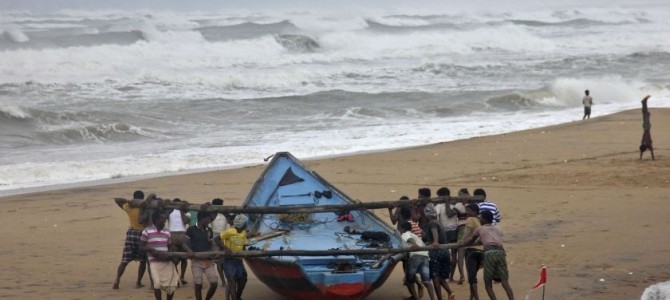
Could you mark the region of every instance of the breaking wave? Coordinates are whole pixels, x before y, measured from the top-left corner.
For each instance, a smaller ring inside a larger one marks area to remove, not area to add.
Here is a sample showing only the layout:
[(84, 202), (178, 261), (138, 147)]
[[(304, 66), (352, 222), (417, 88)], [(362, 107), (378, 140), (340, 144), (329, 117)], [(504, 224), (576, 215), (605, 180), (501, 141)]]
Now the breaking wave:
[(285, 20), (280, 22), (264, 24), (251, 22), (247, 22), (235, 25), (221, 26), (207, 26), (194, 29), (201, 33), (204, 38), (209, 41), (221, 41), (245, 39), (251, 39), (269, 35), (296, 34), (300, 32), (299, 28), (289, 21)]

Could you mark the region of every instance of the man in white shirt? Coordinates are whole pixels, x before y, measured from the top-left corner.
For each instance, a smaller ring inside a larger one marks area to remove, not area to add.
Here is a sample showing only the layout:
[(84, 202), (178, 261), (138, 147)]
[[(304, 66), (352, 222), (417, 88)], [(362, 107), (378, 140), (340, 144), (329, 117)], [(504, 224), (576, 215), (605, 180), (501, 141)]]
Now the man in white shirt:
[[(189, 218), (185, 215), (184, 211), (188, 204), (186, 201), (182, 202), (179, 198), (175, 198), (172, 202), (180, 203), (182, 204), (181, 208), (174, 209), (169, 215), (168, 220), (169, 224), (168, 229), (171, 235), (171, 241), (176, 247), (177, 251), (185, 251), (182, 245), (184, 244), (188, 244), (188, 239), (186, 236), (186, 224), (189, 224)], [(188, 259), (184, 258), (179, 260), (176, 264), (177, 265), (181, 262), (180, 283), (183, 285), (188, 284), (184, 279), (188, 261)]]

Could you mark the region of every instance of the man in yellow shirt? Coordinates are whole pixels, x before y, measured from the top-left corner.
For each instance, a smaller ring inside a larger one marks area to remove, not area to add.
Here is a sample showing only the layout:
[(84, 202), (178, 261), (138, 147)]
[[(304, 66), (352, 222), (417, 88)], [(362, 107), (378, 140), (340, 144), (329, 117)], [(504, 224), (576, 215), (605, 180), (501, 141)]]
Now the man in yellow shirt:
[[(128, 263), (132, 261), (139, 261), (138, 275), (136, 283), (136, 288), (144, 287), (141, 283), (142, 278), (146, 270), (146, 255), (139, 247), (141, 234), (145, 227), (140, 221), (141, 209), (138, 207), (131, 207), (128, 200), (118, 198), (114, 200), (118, 206), (125, 211), (129, 219), (129, 227), (127, 231), (122, 258), (117, 270), (117, 275), (113, 285), (113, 289), (119, 289), (120, 278), (123, 274)], [(133, 196), (134, 200), (140, 200), (144, 199), (144, 193), (138, 190), (134, 192)]]
[[(233, 300), (240, 300), (241, 296), (247, 281), (247, 273), (242, 258), (234, 257), (226, 257), (223, 261), (223, 270), (226, 277), (227, 285), (227, 295), (226, 299)], [(220, 247), (227, 253), (235, 252), (244, 250), (245, 245), (248, 243), (246, 230), (248, 219), (246, 215), (240, 214), (234, 217), (233, 227), (223, 231), (220, 234), (215, 240), (216, 244)]]

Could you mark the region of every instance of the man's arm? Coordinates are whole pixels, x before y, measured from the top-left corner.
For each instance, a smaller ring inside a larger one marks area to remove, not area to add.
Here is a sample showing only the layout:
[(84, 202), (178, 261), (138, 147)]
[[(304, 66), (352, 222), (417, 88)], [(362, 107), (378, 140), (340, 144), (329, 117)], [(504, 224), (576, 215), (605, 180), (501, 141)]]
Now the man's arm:
[(123, 205), (128, 202), (126, 199), (120, 198), (115, 198), (115, 203), (120, 207), (118, 208), (123, 208)]
[(435, 247), (435, 248), (439, 246), (439, 235), (438, 230), (436, 227), (432, 227), (431, 230), (432, 238), (433, 236), (431, 246)]
[(389, 214), (390, 220), (392, 224), (393, 225), (397, 225), (395, 224), (399, 221), (398, 220), (396, 212), (400, 211), (399, 210), (397, 207), (395, 210), (391, 207), (388, 207)]
[(468, 226), (465, 229), (465, 236), (455, 244), (460, 247), (464, 246), (468, 246), (474, 244), (478, 237), (478, 236), (474, 230), (468, 230)]

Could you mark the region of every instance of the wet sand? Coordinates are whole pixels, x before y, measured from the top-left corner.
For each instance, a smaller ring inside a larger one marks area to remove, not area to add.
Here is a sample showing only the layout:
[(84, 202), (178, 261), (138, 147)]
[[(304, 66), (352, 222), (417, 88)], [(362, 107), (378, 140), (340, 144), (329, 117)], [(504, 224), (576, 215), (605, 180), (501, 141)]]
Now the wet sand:
[[(527, 291), (538, 280), (540, 264), (548, 267), (545, 299), (638, 299), (647, 286), (670, 279), (670, 237), (667, 233), (670, 196), (670, 108), (651, 108), (652, 134), (656, 148), (656, 161), (651, 161), (648, 152), (640, 162), (637, 149), (642, 133), (640, 111), (636, 110), (544, 128), (391, 151), (305, 161), (308, 166), (347, 194), (362, 201), (394, 200), (405, 194), (415, 198), (417, 189), (424, 186), (436, 189), (444, 185), (455, 191), (462, 187), (486, 189), (490, 200), (498, 204), (501, 214), (512, 284), (517, 299), (523, 299)], [(118, 291), (111, 289), (121, 255), (128, 217), (114, 204), (113, 197), (130, 197), (133, 191), (139, 189), (168, 198), (179, 197), (195, 203), (202, 203), (217, 197), (225, 198), (227, 205), (240, 204), (265, 166), (260, 165), (238, 169), (199, 173), (1, 197), (0, 210), (4, 224), (0, 261), (3, 267), (0, 277), (0, 299), (154, 299), (150, 288), (134, 289), (137, 262), (129, 264)], [(409, 294), (401, 284), (402, 272), (397, 268), (385, 284), (367, 299), (401, 299)], [(251, 275), (243, 299), (283, 299)], [(175, 299), (194, 299), (189, 267), (186, 277), (189, 284), (177, 291)], [(452, 284), (458, 299), (467, 299), (467, 286)], [(494, 287), (500, 300), (506, 298), (498, 283)], [(535, 291), (529, 299), (541, 299), (541, 291)], [(378, 214), (388, 219), (386, 210), (377, 210)], [(480, 297), (488, 299), (480, 283)], [(215, 299), (222, 299), (224, 293), (220, 288)], [(143, 282), (150, 285), (147, 273)]]

